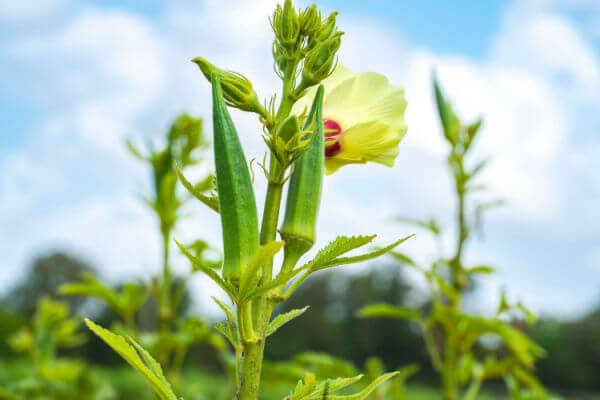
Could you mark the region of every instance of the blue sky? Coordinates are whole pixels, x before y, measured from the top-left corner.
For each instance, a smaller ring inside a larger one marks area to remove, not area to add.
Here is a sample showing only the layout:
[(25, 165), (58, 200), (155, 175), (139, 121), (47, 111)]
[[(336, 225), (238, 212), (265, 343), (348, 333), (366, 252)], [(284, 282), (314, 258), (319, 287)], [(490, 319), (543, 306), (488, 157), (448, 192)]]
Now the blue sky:
[[(481, 157), (492, 156), (490, 167), (483, 177), (493, 192), (507, 198), (509, 206), (488, 215), (485, 239), (469, 248), (469, 261), (496, 264), (499, 273), (482, 286), (480, 303), (484, 309), (494, 307), (500, 287), (542, 312), (572, 318), (600, 304), (600, 162), (600, 89), (600, 4), (593, 0), (458, 1), (394, 1), (324, 0), (318, 4), (326, 11), (339, 10), (339, 24), (345, 33), (340, 61), (357, 72), (372, 70), (385, 74), (393, 84), (406, 87), (408, 132), (395, 167), (348, 167), (327, 180), (321, 224), (322, 243), (336, 235), (380, 232), (382, 243), (411, 232), (384, 222), (389, 215), (434, 216), (449, 225), (453, 207), (448, 177), (442, 166), (445, 149), (433, 110), (429, 75), (434, 67), (460, 114), (468, 120), (482, 115), (486, 119), (478, 151)], [(106, 279), (146, 278), (158, 269), (158, 245), (153, 218), (135, 196), (147, 190), (147, 172), (129, 158), (123, 146), (124, 136), (140, 141), (157, 136), (177, 112), (186, 111), (209, 118), (208, 84), (188, 60), (200, 55), (221, 66), (244, 72), (262, 95), (278, 89), (269, 58), (271, 36), (266, 19), (276, 2), (267, 0), (253, 2), (208, 0), (159, 2), (119, 1), (32, 0), (28, 2), (5, 2), (0, 5), (0, 117), (3, 127), (0, 148), (0, 251), (7, 256), (0, 267), (0, 291), (10, 286), (37, 253), (63, 247), (92, 262)], [(181, 225), (177, 236), (186, 240), (202, 235), (218, 246), (219, 221), (200, 207), (191, 207), (195, 217)], [(249, 157), (261, 158), (264, 151), (254, 119), (235, 113)], [(420, 234), (406, 247), (425, 261), (433, 246)], [(214, 290), (198, 276), (193, 282), (204, 292)], [(351, 271), (366, 271), (368, 266), (356, 266)], [(453, 232), (448, 232), (446, 243), (452, 243)], [(259, 194), (265, 184), (256, 182)]]

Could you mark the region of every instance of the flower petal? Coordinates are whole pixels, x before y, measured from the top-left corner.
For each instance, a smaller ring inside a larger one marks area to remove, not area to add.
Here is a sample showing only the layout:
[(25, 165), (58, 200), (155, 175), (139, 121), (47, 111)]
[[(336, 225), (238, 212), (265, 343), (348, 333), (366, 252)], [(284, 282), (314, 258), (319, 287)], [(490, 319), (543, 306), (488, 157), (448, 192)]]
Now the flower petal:
[[(344, 81), (350, 78), (354, 75), (349, 69), (339, 64), (338, 64), (332, 74), (321, 83), (324, 85), (324, 98), (327, 98), (328, 94)], [(307, 90), (306, 94), (296, 102), (293, 108), (293, 114), (298, 115), (302, 114), (303, 111), (310, 109), (318, 87), (318, 85), (315, 85)]]
[(356, 124), (342, 133), (341, 138), (341, 150), (334, 158), (365, 162), (370, 161), (393, 167), (394, 160), (398, 153), (398, 145), (404, 133), (387, 124), (375, 121)]
[(326, 175), (330, 175), (332, 174), (342, 167), (349, 164), (362, 164), (366, 163), (366, 161), (362, 161), (344, 160), (336, 158), (326, 158), (325, 163), (325, 173)]
[(404, 94), (404, 89), (390, 85), (387, 78), (382, 75), (373, 72), (359, 73), (351, 78), (345, 80), (335, 87), (326, 97), (324, 108), (324, 117), (333, 119), (341, 123), (343, 128), (347, 129), (358, 123), (376, 121), (389, 125), (400, 131), (403, 136), (406, 131), (406, 123), (404, 119), (404, 112), (407, 104)]

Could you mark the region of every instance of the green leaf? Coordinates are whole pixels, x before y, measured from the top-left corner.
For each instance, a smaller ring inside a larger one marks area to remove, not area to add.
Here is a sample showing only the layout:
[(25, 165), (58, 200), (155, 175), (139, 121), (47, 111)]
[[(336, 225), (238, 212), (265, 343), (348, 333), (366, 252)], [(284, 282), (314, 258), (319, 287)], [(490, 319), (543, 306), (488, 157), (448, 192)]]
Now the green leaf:
[(191, 194), (197, 199), (210, 208), (219, 214), (219, 201), (217, 196), (208, 196), (204, 194), (188, 181), (183, 174), (178, 165), (176, 161), (173, 161), (176, 173), (179, 179), (183, 185), (188, 191)]
[(228, 305), (220, 301), (220, 300), (213, 296), (211, 296), (211, 297), (216, 304), (225, 312), (227, 316), (232, 322), (237, 323), (237, 318), (235, 313), (233, 309)]
[[(366, 254), (350, 257), (340, 257), (332, 259), (323, 257), (317, 264), (317, 259), (313, 260), (313, 262), (308, 265), (313, 272), (319, 270), (340, 265), (345, 265), (365, 261), (376, 258), (386, 253), (405, 241), (414, 236), (415, 235), (410, 235), (395, 242), (388, 246)], [(350, 250), (346, 250), (345, 252)]]
[(403, 253), (394, 251), (391, 251), (388, 253), (399, 261), (405, 264), (407, 264), (413, 266), (417, 266), (416, 262), (410, 257), (407, 255)]
[(103, 301), (124, 318), (127, 319), (135, 314), (139, 309), (147, 298), (148, 292), (133, 282), (126, 284), (120, 292), (118, 292), (109, 287), (92, 275), (88, 273), (83, 273), (82, 278), (83, 282), (71, 283), (67, 283), (60, 286), (58, 290), (60, 294), (71, 296), (93, 297)]
[(332, 400), (362, 400), (367, 398), (376, 388), (378, 386), (399, 373), (399, 371), (395, 371), (383, 375), (374, 380), (364, 389), (360, 392), (353, 395), (348, 395), (344, 396), (334, 395), (328, 396), (327, 399)]
[(307, 400), (318, 400), (322, 399), (325, 392), (327, 389), (328, 394), (333, 393), (349, 386), (360, 380), (363, 376), (363, 374), (352, 377), (343, 377), (332, 379), (328, 379), (324, 381), (317, 385), (315, 390), (308, 396), (303, 399)]
[(363, 375), (325, 380), (321, 382), (317, 382), (313, 374), (307, 373), (304, 382), (299, 381), (293, 394), (289, 396), (290, 400), (321, 400), (327, 392), (327, 399), (344, 400), (362, 400), (367, 398), (375, 389), (379, 385), (395, 375), (399, 374), (399, 370), (383, 375), (375, 379), (363, 390), (353, 395), (331, 395), (355, 383), (363, 377)]
[(350, 237), (344, 236), (339, 236), (319, 251), (312, 262), (312, 265), (323, 265), (341, 255), (371, 242), (377, 235), (371, 235), (369, 236), (354, 236)]
[(368, 305), (359, 310), (358, 317), (363, 318), (377, 318), (384, 317), (400, 319), (421, 320), (422, 318), (421, 314), (417, 311), (409, 308), (390, 305), (383, 303)]
[(526, 318), (528, 324), (532, 325), (536, 323), (537, 319), (536, 315), (530, 310), (520, 301), (516, 303), (516, 305), (519, 310), (525, 314)]
[(296, 276), (300, 271), (301, 273), (302, 268), (298, 268), (288, 272), (280, 272), (275, 279), (269, 282), (265, 283), (260, 286), (248, 291), (248, 292), (244, 297), (239, 300), (242, 302), (246, 302), (251, 299), (261, 295), (275, 288), (285, 284)]
[(208, 267), (200, 260), (188, 251), (185, 246), (184, 246), (176, 240), (174, 241), (183, 253), (192, 263), (195, 268), (203, 272), (225, 291), (235, 302), (237, 298), (236, 289), (222, 278), (212, 269)]
[(267, 336), (272, 334), (283, 325), (295, 318), (303, 314), (309, 307), (309, 305), (301, 309), (294, 309), (286, 313), (281, 314), (276, 317), (270, 322), (266, 332)]
[(308, 373), (305, 376), (304, 382), (299, 380), (294, 393), (290, 396), (290, 400), (314, 400), (321, 399), (326, 389), (330, 393), (340, 390), (356, 382), (364, 376), (360, 375), (352, 377), (330, 379), (320, 382), (316, 381), (314, 374)]
[(266, 263), (273, 259), (276, 253), (283, 247), (284, 243), (283, 241), (272, 241), (264, 245), (259, 246), (256, 252), (247, 264), (242, 270), (242, 274), (240, 280), (240, 284), (239, 297), (244, 297), (250, 283), (257, 275), (258, 270)]
[(135, 146), (128, 137), (125, 141), (126, 141), (126, 145), (128, 149), (132, 155), (140, 160), (146, 161), (148, 158), (141, 154), (141, 153)]
[(434, 75), (433, 79), (434, 93), (438, 112), (445, 136), (450, 143), (455, 144), (460, 128), (460, 122), (456, 116), (450, 104), (445, 99), (436, 77)]
[(495, 270), (493, 267), (482, 265), (470, 268), (466, 268), (465, 271), (468, 274), (475, 274), (479, 273), (486, 274), (490, 274), (495, 272)]
[(107, 330), (95, 324), (86, 317), (85, 322), (88, 327), (131, 365), (146, 381), (160, 398), (162, 400), (178, 400), (176, 395), (174, 394), (170, 385), (166, 379), (159, 364), (151, 357), (149, 353), (129, 337), (126, 339)]
[(70, 296), (94, 297), (104, 301), (111, 307), (120, 312), (122, 307), (121, 300), (118, 294), (112, 289), (106, 286), (89, 273), (83, 273), (81, 277), (84, 282), (78, 283), (67, 283), (60, 286), (58, 290), (60, 294)]
[(439, 235), (441, 233), (441, 229), (439, 225), (435, 219), (431, 218), (427, 220), (422, 220), (406, 217), (394, 217), (394, 221), (398, 223), (418, 227), (429, 231), (435, 235)]
[(218, 321), (215, 325), (215, 329), (229, 340), (229, 341), (234, 347), (238, 347), (239, 345), (238, 340), (237, 342), (236, 336), (232, 331), (229, 326), (227, 326), (219, 322)]

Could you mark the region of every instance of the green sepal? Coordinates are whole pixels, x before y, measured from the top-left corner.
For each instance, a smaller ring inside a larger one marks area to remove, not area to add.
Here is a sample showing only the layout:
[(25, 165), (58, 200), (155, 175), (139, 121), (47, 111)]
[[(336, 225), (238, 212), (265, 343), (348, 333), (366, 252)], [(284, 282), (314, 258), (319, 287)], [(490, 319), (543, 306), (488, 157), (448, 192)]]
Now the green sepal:
[(211, 78), (212, 83), (213, 101), (214, 150), (216, 169), (217, 187), (221, 220), (224, 253), (223, 276), (228, 282), (235, 282), (239, 280), (242, 273), (242, 269), (250, 260), (257, 250), (259, 241), (258, 222), (256, 205), (251, 178), (242, 147), (235, 128), (225, 104), (218, 74), (213, 72)]

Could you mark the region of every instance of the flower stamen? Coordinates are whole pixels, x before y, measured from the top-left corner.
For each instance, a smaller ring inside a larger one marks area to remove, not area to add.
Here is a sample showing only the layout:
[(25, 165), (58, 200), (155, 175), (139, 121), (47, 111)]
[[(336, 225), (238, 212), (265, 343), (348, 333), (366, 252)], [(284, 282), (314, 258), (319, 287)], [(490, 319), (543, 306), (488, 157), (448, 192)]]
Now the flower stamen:
[(331, 119), (324, 119), (325, 137), (325, 151), (326, 157), (333, 157), (341, 151), (340, 135), (342, 132), (342, 128), (340, 124), (336, 121)]

